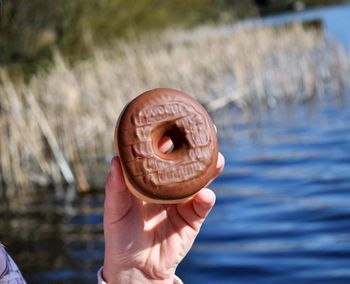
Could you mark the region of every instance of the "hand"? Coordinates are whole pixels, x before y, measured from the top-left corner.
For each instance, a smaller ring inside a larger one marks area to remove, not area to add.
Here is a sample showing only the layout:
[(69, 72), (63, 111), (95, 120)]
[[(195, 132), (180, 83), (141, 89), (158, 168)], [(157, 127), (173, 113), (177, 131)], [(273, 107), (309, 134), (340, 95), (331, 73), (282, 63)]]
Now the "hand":
[[(173, 283), (176, 267), (188, 252), (192, 245), (199, 231), (202, 224), (215, 203), (215, 196), (214, 192), (206, 188), (201, 189), (192, 199), (184, 203), (170, 205), (145, 203), (133, 196), (127, 189), (118, 157), (114, 157), (111, 164), (111, 168), (106, 183), (106, 193), (104, 210), (105, 257), (104, 262), (103, 277), (108, 284), (121, 283)], [(213, 179), (219, 175), (224, 166), (224, 157), (219, 153), (216, 170)]]

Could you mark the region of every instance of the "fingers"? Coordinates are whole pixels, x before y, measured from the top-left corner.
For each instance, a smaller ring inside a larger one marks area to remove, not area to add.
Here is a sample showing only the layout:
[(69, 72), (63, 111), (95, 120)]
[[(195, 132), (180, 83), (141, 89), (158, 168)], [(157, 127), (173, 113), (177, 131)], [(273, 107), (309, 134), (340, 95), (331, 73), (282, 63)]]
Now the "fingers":
[[(216, 198), (215, 193), (211, 190), (207, 188), (203, 188), (194, 196), (192, 200), (183, 204), (177, 205), (178, 212), (183, 218), (191, 227), (197, 231), (199, 230), (202, 224), (209, 213), (213, 207), (215, 203)], [(215, 171), (213, 177), (208, 184), (210, 184), (222, 171), (224, 167), (225, 163), (225, 159), (223, 155), (219, 152)]]
[(218, 157), (216, 168), (216, 171), (214, 176), (217, 177), (222, 171), (224, 167), (225, 163), (225, 159), (223, 155), (219, 152)]
[(193, 199), (185, 203), (177, 205), (177, 209), (178, 213), (187, 224), (189, 226), (193, 229), (198, 232), (202, 224), (209, 213), (213, 207), (215, 203), (216, 198), (214, 193), (211, 189), (204, 188), (197, 193), (193, 198)]
[(165, 136), (161, 138), (158, 144), (158, 147), (160, 151), (166, 154), (172, 152), (172, 151), (174, 148), (174, 144), (170, 137), (166, 136)]
[(124, 179), (120, 162), (118, 157), (113, 157), (109, 174), (107, 178), (105, 192), (105, 202), (104, 206), (105, 214), (105, 221), (114, 223), (119, 221), (125, 217), (131, 207), (133, 198), (130, 193), (126, 186)]
[(193, 200), (193, 208), (197, 215), (201, 218), (205, 219), (213, 207), (215, 203), (216, 197), (213, 191), (207, 188), (204, 188), (196, 194)]
[(220, 175), (224, 168), (225, 162), (224, 156), (219, 152), (218, 157), (216, 168), (215, 173), (214, 171), (213, 177), (206, 185), (206, 187), (211, 183)]
[[(219, 152), (218, 154), (218, 158), (216, 167), (216, 171), (214, 175), (214, 178), (216, 178), (222, 171), (224, 167), (225, 163), (225, 159), (223, 155)], [(215, 124), (214, 127), (216, 132), (217, 132), (217, 128)]]

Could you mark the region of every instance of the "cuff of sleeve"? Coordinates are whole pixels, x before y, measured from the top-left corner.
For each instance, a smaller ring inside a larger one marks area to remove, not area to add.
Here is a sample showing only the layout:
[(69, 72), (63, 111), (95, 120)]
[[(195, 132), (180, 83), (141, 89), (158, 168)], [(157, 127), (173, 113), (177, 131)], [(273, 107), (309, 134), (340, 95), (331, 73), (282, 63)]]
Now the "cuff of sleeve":
[[(98, 271), (97, 277), (98, 279), (98, 284), (107, 284), (103, 279), (102, 275), (103, 267), (101, 267)], [(184, 284), (182, 280), (175, 275), (174, 278), (174, 282), (172, 283), (177, 284)]]
[(107, 284), (103, 279), (102, 275), (103, 267), (101, 267), (98, 271), (97, 277), (98, 281), (98, 284)]
[(177, 284), (184, 284), (182, 280), (178, 277), (175, 275), (174, 278), (174, 282), (172, 283)]

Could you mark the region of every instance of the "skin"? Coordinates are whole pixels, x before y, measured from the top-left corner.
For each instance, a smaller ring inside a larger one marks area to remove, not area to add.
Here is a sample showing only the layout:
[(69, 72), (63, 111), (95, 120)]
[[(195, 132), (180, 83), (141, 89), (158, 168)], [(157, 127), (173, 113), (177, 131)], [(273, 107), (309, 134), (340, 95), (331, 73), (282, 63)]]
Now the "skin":
[[(126, 187), (118, 156), (114, 157), (111, 163), (110, 173), (107, 178), (104, 211), (105, 257), (104, 262), (103, 277), (108, 284), (121, 283), (173, 283), (176, 268), (191, 247), (202, 225), (215, 203), (215, 195), (213, 191), (207, 188), (203, 188), (190, 200), (184, 203), (168, 205), (146, 203), (133, 196)], [(219, 153), (216, 170), (213, 180), (219, 175), (224, 166), (224, 157)], [(172, 143), (165, 140), (160, 147), (165, 152), (169, 150)]]

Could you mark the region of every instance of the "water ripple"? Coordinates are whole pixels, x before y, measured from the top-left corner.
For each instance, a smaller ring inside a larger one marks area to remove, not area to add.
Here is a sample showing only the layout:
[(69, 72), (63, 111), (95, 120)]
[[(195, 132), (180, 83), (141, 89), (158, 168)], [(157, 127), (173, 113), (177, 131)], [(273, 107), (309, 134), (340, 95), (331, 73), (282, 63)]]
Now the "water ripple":
[(327, 103), (319, 106), (322, 110), (311, 119), (306, 119), (304, 110), (299, 110), (303, 115), (293, 117), (292, 122), (286, 121), (280, 113), (270, 116), (260, 124), (254, 140), (247, 138), (247, 130), (241, 125), (235, 130), (237, 143), (230, 145), (223, 143), (221, 149), (224, 153), (227, 161), (224, 173), (214, 185), (217, 195), (217, 203), (187, 259), (178, 272), (188, 283), (350, 283), (350, 108)]

